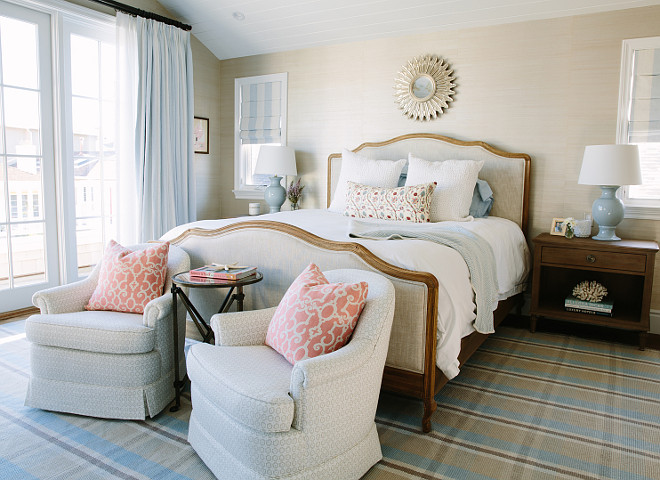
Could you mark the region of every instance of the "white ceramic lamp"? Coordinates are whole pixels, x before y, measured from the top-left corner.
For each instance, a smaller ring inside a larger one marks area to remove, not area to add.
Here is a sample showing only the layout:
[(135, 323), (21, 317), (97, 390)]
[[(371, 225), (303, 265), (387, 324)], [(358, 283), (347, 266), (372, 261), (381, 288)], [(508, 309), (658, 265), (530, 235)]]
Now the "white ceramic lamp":
[(584, 155), (578, 183), (586, 185), (599, 185), (601, 189), (601, 196), (593, 203), (592, 212), (593, 218), (599, 226), (599, 233), (592, 238), (598, 240), (620, 240), (615, 233), (615, 228), (624, 219), (624, 206), (620, 199), (616, 197), (616, 192), (621, 185), (638, 185), (642, 182), (638, 148), (637, 145), (594, 145), (585, 147)]
[(264, 190), (264, 198), (270, 209), (269, 213), (278, 213), (286, 198), (286, 191), (281, 184), (282, 176), (293, 176), (297, 175), (295, 156), (295, 152), (293, 148), (285, 146), (262, 145), (260, 148), (254, 172), (256, 174), (261, 174), (274, 175), (270, 178), (271, 184)]

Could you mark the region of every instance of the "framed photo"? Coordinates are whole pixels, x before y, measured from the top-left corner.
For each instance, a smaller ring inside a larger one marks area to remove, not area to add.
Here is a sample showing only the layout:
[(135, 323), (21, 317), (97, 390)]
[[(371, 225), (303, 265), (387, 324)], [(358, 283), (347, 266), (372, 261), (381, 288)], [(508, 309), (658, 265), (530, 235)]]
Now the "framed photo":
[(550, 234), (553, 235), (559, 235), (564, 236), (566, 232), (566, 228), (565, 219), (563, 218), (553, 218), (552, 225), (550, 230)]
[(209, 119), (201, 117), (194, 117), (193, 125), (194, 143), (194, 153), (209, 154), (209, 144), (208, 140), (209, 134)]

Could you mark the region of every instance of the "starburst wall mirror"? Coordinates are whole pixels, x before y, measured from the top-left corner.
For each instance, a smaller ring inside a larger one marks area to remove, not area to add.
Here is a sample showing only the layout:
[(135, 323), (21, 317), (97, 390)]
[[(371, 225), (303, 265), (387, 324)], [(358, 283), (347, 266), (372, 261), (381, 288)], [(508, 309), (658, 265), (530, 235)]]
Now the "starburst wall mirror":
[(447, 109), (452, 99), (455, 78), (454, 73), (443, 59), (434, 55), (425, 55), (414, 58), (403, 67), (395, 80), (395, 97), (397, 102), (405, 115), (412, 119), (427, 120), (435, 119), (443, 113), (443, 108)]

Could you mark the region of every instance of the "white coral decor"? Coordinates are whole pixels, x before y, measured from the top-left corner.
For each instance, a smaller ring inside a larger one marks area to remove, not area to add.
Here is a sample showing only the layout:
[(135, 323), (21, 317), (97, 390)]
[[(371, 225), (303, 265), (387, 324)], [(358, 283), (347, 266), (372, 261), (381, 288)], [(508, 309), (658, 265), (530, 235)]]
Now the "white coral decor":
[(580, 300), (594, 302), (600, 302), (608, 293), (607, 289), (602, 285), (596, 281), (582, 281), (573, 288), (572, 295)]

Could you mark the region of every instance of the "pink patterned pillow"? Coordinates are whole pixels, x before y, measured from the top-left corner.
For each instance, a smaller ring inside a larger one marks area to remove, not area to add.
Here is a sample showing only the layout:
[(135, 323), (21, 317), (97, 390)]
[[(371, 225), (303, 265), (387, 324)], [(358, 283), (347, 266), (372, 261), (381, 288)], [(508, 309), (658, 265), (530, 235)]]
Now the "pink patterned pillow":
[(291, 364), (337, 350), (346, 344), (353, 331), (366, 302), (369, 285), (365, 282), (353, 284), (342, 283), (330, 284), (317, 266), (312, 263), (299, 275), (286, 292), (269, 324), (266, 339), (266, 343), (285, 357)]
[(122, 312), (143, 313), (148, 302), (162, 295), (166, 277), (169, 246), (168, 242), (158, 243), (139, 251), (132, 251), (111, 240), (107, 246), (104, 253), (97, 286), (86, 308), (88, 310), (109, 310)]
[(348, 191), (346, 199), (346, 206), (345, 215), (360, 218), (374, 218), (386, 220), (395, 220), (419, 223), (430, 222), (431, 201), (435, 187), (434, 183), (421, 184), (412, 186), (389, 188), (374, 187), (355, 183), (348, 181)]

